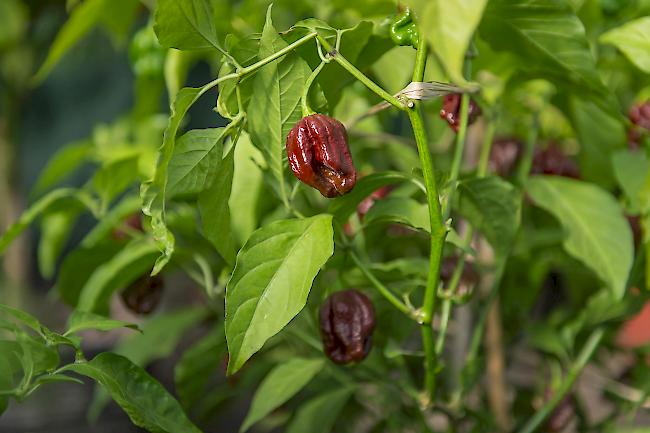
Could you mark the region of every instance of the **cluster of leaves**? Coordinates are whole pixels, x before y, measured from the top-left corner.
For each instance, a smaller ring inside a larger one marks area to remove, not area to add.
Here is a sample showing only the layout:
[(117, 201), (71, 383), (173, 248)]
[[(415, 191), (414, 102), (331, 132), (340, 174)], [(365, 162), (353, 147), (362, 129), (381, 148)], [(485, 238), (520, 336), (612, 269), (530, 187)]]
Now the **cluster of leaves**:
[[(391, 94), (409, 84), (417, 51), (410, 46), (395, 46), (389, 35), (390, 19), (399, 11), (394, 1), (280, 1), (263, 16), (264, 1), (159, 0), (155, 1), (69, 1), (70, 15), (34, 80), (43, 80), (70, 48), (93, 28), (102, 25), (119, 43), (145, 14), (145, 25), (133, 35), (129, 53), (136, 79), (133, 110), (110, 125), (98, 125), (90, 138), (61, 148), (42, 173), (32, 193), (33, 204), (0, 239), (0, 253), (33, 222), (40, 224), (39, 267), (44, 277), (56, 277), (56, 294), (74, 309), (66, 333), (56, 334), (22, 311), (2, 307), (3, 349), (0, 353), (0, 409), (11, 395), (20, 401), (47, 381), (72, 380), (70, 372), (88, 376), (102, 386), (91, 408), (96, 415), (111, 396), (136, 424), (152, 431), (193, 432), (219, 409), (222, 403), (259, 384), (241, 431), (263, 422), (267, 428), (287, 423), (290, 432), (369, 431), (431, 431), (432, 414), (439, 409), (458, 431), (508, 429), (498, 410), (463, 397), (473, 390), (484, 394), (481, 344), (489, 310), (498, 302), (502, 310), (503, 346), (533, 351), (548, 365), (549, 374), (516, 386), (508, 415), (518, 424), (535, 412), (530, 397), (544, 395), (549, 375), (555, 391), (565, 374), (574, 379), (603, 336), (610, 345), (617, 325), (646, 300), (650, 244), (643, 238), (636, 253), (626, 215), (639, 217), (644, 234), (650, 225), (648, 141), (635, 150), (627, 149), (627, 106), (650, 97), (650, 5), (647, 1), (547, 0), (407, 1), (429, 48), (424, 81), (449, 82), (472, 89), (483, 114), (466, 139), (468, 97), (464, 95), (457, 136), (439, 117), (440, 100), (417, 102), (434, 159), (446, 234), (443, 255), (474, 263), (480, 275), (477, 289), (461, 294), (441, 289), (435, 351), (422, 347), (418, 337), (427, 282), (439, 269), (429, 270), (430, 241), (436, 234), (427, 200), (428, 178), (399, 110), (374, 112), (381, 99), (333, 58), (343, 58)], [(290, 176), (284, 150), (286, 134), (301, 117), (303, 93), (311, 106), (348, 124), (352, 155), (361, 177), (351, 193), (328, 201)], [(84, 329), (110, 330), (126, 324), (109, 318), (111, 297), (146, 273), (185, 274), (201, 289), (201, 306), (158, 313), (112, 351), (86, 361), (77, 332)], [(318, 305), (331, 291), (361, 287), (373, 301), (378, 316), (372, 351), (366, 361), (351, 367), (334, 366), (323, 356), (316, 321)], [(184, 353), (175, 370), (177, 401), (142, 369), (151, 361), (169, 355), (187, 331), (209, 323), (209, 331)], [(581, 179), (529, 174), (536, 154), (551, 143), (578, 161)], [(522, 154), (511, 174), (485, 173), (495, 135), (523, 141)], [(0, 3), (0, 17), (24, 17), (0, 28), (0, 49), (16, 46), (25, 36), (27, 7), (17, 0)], [(194, 103), (211, 95), (216, 109), (213, 128), (186, 130), (186, 118)], [(97, 223), (56, 267), (79, 218), (89, 212)], [(200, 87), (184, 87), (190, 70), (198, 62), (208, 62), (216, 79)], [(92, 165), (92, 175), (81, 187), (63, 187), (70, 175)], [(229, 381), (208, 382), (206, 378), (219, 371), (227, 351)], [(392, 189), (362, 212), (356, 210), (373, 192), (386, 186)], [(58, 347), (73, 347), (77, 361), (60, 367)], [(123, 221), (141, 211), (146, 216), (142, 231), (128, 228)], [(420, 383), (437, 374), (439, 384), (432, 396), (420, 391)], [(460, 173), (465, 141), (481, 154), (477, 169), (468, 152)], [(454, 305), (470, 304), (473, 317), (452, 314)], [(170, 100), (170, 115), (158, 113), (165, 92)], [(335, 56), (319, 53), (324, 43), (339, 47)], [(343, 30), (311, 17), (293, 24), (301, 16), (318, 16)], [(310, 74), (324, 64), (310, 88)], [(563, 284), (545, 284), (552, 275)], [(452, 339), (457, 350), (444, 350)], [(456, 327), (446, 330), (451, 316)]]

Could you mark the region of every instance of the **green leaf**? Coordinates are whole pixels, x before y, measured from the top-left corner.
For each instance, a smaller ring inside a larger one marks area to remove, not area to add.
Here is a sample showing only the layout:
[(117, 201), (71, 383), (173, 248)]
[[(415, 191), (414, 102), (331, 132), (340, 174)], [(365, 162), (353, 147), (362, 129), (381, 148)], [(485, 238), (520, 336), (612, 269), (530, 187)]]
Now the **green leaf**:
[(650, 16), (646, 16), (627, 22), (621, 26), (617, 27), (606, 32), (600, 36), (599, 41), (604, 44), (611, 44), (615, 46), (634, 64), (640, 69), (646, 73), (650, 73)]
[(0, 311), (11, 316), (16, 319), (22, 324), (30, 328), (40, 334), (42, 334), (42, 326), (40, 322), (37, 318), (30, 314), (22, 310), (14, 308), (4, 304), (0, 304)]
[(218, 369), (225, 358), (226, 352), (225, 336), (223, 326), (219, 325), (189, 349), (185, 351), (174, 369), (176, 389), (180, 401), (184, 408), (188, 409), (195, 406), (205, 395), (206, 386), (208, 386), (208, 379), (216, 369)]
[(45, 278), (49, 279), (53, 277), (58, 259), (74, 227), (77, 219), (83, 209), (79, 206), (68, 206), (48, 213), (41, 220), (41, 234), (38, 246), (38, 259), (39, 269), (41, 273)]
[(143, 369), (122, 356), (111, 353), (102, 353), (88, 362), (72, 364), (65, 367), (65, 370), (72, 371), (91, 378), (99, 383), (124, 410), (135, 425), (157, 433), (199, 433), (200, 431), (187, 417), (178, 402), (167, 392), (163, 386), (152, 377)]
[(31, 223), (51, 206), (56, 203), (75, 196), (77, 192), (75, 189), (67, 188), (52, 191), (34, 203), (23, 213), (19, 219), (8, 228), (6, 232), (0, 235), (0, 254), (2, 254), (6, 249)]
[(0, 340), (0, 353), (13, 355), (6, 358), (12, 364), (10, 368), (14, 371), (20, 371), (22, 365), (24, 367), (26, 363), (30, 364), (30, 369), (35, 375), (46, 371), (50, 371), (58, 367), (60, 359), (57, 351), (53, 348), (46, 345), (44, 341), (35, 339), (23, 334), (17, 337), (18, 341)]
[(154, 30), (161, 45), (167, 48), (175, 48), (181, 50), (194, 50), (215, 48), (222, 52), (224, 51), (218, 41), (217, 31), (213, 17), (213, 9), (210, 0), (158, 0), (156, 6)]
[(290, 360), (275, 367), (264, 379), (257, 390), (253, 399), (248, 413), (239, 431), (244, 432), (257, 422), (279, 407), (300, 391), (303, 387), (307, 385), (318, 372), (322, 370), (323, 364), (323, 359), (312, 359), (296, 358)]
[(626, 131), (620, 115), (613, 115), (605, 111), (594, 103), (577, 96), (572, 96), (569, 100), (570, 117), (580, 143), (581, 151), (579, 155), (580, 161), (581, 173), (585, 180), (591, 181), (605, 187), (611, 186), (614, 180), (612, 175), (611, 156), (613, 152), (626, 146)]
[[(144, 367), (156, 360), (171, 356), (182, 337), (194, 326), (206, 317), (206, 311), (202, 309), (187, 308), (182, 310), (157, 315), (142, 325), (142, 333), (132, 335), (122, 341), (115, 347), (114, 352), (127, 358), (135, 364)], [(91, 418), (96, 418), (108, 402), (109, 395), (101, 389), (96, 389), (93, 398), (89, 411)]]
[[(285, 141), (290, 130), (301, 117), (300, 100), (304, 84), (311, 72), (310, 68), (304, 60), (293, 51), (278, 61), (273, 62), (263, 67), (256, 73), (253, 86), (253, 93), (248, 110), (248, 130), (253, 144), (263, 152), (268, 166), (274, 178), (277, 181), (281, 199), (286, 200), (285, 171)], [(264, 58), (284, 48), (288, 45), (280, 36), (272, 24), (271, 15), (271, 8), (269, 7), (266, 21), (260, 42), (259, 58)]]
[(455, 206), (460, 214), (467, 218), (473, 226), (483, 234), (499, 256), (504, 257), (512, 246), (520, 224), (520, 214), (521, 200), (520, 193), (513, 185), (498, 177), (485, 177), (472, 179), (461, 182), (458, 187), (459, 192)]
[(335, 220), (340, 224), (344, 224), (350, 216), (356, 211), (358, 204), (372, 193), (383, 186), (401, 183), (411, 180), (405, 175), (398, 172), (382, 172), (371, 174), (363, 177), (358, 180), (354, 188), (350, 193), (332, 200), (328, 210), (333, 215)]
[(234, 264), (236, 251), (231, 228), (231, 216), (228, 202), (231, 194), (234, 169), (234, 160), (235, 148), (233, 147), (221, 163), (219, 168), (215, 174), (215, 180), (211, 187), (205, 190), (199, 195), (198, 204), (202, 222), (203, 231), (206, 237), (210, 241), (227, 263)]
[(139, 155), (133, 154), (110, 162), (99, 169), (95, 174), (92, 180), (94, 188), (97, 192), (101, 200), (101, 210), (107, 209), (111, 202), (130, 185), (136, 181), (139, 177), (138, 165)]
[(78, 309), (83, 311), (103, 313), (108, 312), (108, 302), (112, 294), (116, 291), (125, 288), (138, 278), (150, 272), (154, 263), (158, 250), (155, 244), (146, 239), (136, 239), (128, 244), (116, 255), (96, 269), (84, 285), (79, 296)]
[(141, 195), (143, 202), (143, 213), (151, 217), (151, 224), (154, 237), (162, 253), (156, 262), (153, 272), (154, 276), (166, 265), (174, 251), (175, 240), (173, 235), (166, 225), (165, 214), (166, 188), (168, 180), (169, 165), (174, 153), (176, 138), (181, 121), (193, 103), (204, 93), (209, 89), (208, 85), (201, 88), (183, 88), (177, 94), (172, 104), (170, 117), (164, 134), (163, 143), (160, 149), (160, 156), (153, 179), (142, 184), (141, 189)]
[(584, 26), (565, 0), (491, 0), (486, 6), (480, 29), (480, 36), (496, 51), (506, 51), (518, 57), (517, 68), (556, 83), (566, 84), (575, 92), (581, 91), (592, 96), (602, 104), (607, 92), (599, 77), (593, 56), (586, 38)]
[(650, 169), (650, 162), (644, 152), (624, 150), (621, 150), (612, 155), (612, 162), (614, 170), (614, 174), (625, 195), (626, 200), (628, 204), (628, 211), (633, 214), (637, 214), (642, 210), (641, 195), (644, 188)]
[(43, 81), (65, 54), (88, 33), (91, 29), (95, 27), (101, 18), (106, 8), (111, 6), (111, 2), (107, 0), (86, 0), (78, 6), (74, 8), (69, 18), (58, 33), (51, 46), (46, 58), (33, 79), (37, 83)]
[(80, 332), (81, 331), (91, 329), (102, 331), (108, 331), (124, 327), (139, 330), (138, 325), (117, 320), (111, 319), (107, 317), (79, 310), (74, 310), (68, 321), (68, 328), (64, 335), (68, 335)]
[(93, 147), (92, 141), (84, 140), (66, 145), (60, 149), (50, 158), (45, 167), (41, 172), (31, 192), (32, 196), (39, 196), (58, 183), (63, 181), (85, 162), (89, 162)]
[(139, 365), (145, 366), (154, 360), (163, 358), (171, 355), (180, 340), (187, 331), (206, 317), (206, 311), (201, 308), (188, 308), (158, 315), (142, 325), (142, 333), (133, 335), (118, 344), (114, 351), (124, 356)]
[(388, 222), (401, 224), (409, 226), (419, 230), (430, 231), (430, 224), (427, 204), (420, 203), (413, 199), (405, 197), (387, 197), (383, 199), (376, 201), (366, 214), (363, 220), (364, 224), (369, 225), (375, 223), (383, 223)]
[(566, 178), (550, 176), (535, 176), (530, 179), (527, 185), (527, 191), (535, 203), (555, 216), (566, 232), (564, 247), (569, 254), (581, 261), (596, 273), (612, 292), (617, 300), (624, 296), (627, 277), (632, 265), (633, 255), (633, 244), (631, 231), (616, 200), (608, 193), (594, 185)]
[(229, 359), (228, 374), (233, 374), (271, 337), (280, 331), (305, 305), (313, 280), (320, 269), (333, 253), (332, 215), (319, 215), (314, 217), (298, 220), (283, 220), (272, 223), (256, 231), (239, 252), (235, 268), (226, 289), (226, 336), (230, 355)]
[(326, 433), (330, 432), (339, 414), (352, 394), (353, 388), (345, 387), (340, 389), (323, 394), (310, 400), (299, 409), (287, 428), (286, 433), (301, 433), (305, 432), (314, 433)]
[(176, 144), (172, 158), (169, 164), (169, 171), (167, 185), (168, 195), (173, 196), (179, 194), (196, 194), (210, 187), (218, 177), (218, 171), (222, 159), (226, 128), (214, 128), (216, 129), (193, 130), (186, 133), (179, 138)]
[(229, 204), (231, 212), (238, 217), (231, 221), (233, 233), (239, 245), (243, 244), (258, 226), (259, 215), (258, 210), (258, 203), (263, 194), (263, 173), (260, 167), (264, 162), (264, 157), (260, 151), (252, 145), (248, 134), (242, 132), (235, 148), (234, 161), (234, 171)]
[(417, 11), (419, 19), (418, 30), (424, 34), (432, 49), (444, 66), (452, 81), (459, 84), (466, 81), (463, 75), (463, 67), (467, 51), (474, 33), (479, 25), (487, 0), (432, 0), (422, 3), (426, 5), (421, 11)]
[(76, 249), (66, 256), (60, 268), (55, 288), (61, 299), (71, 306), (76, 306), (78, 302), (81, 291), (85, 284), (96, 269), (113, 258), (120, 250), (120, 246), (113, 243), (106, 244), (98, 244), (88, 248), (84, 247)]

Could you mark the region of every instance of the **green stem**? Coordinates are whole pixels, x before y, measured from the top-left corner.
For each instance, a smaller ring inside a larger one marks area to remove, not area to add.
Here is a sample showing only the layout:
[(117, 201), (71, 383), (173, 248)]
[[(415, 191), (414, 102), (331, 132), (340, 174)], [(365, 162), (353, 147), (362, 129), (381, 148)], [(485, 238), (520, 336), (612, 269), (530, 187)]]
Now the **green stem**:
[(385, 286), (376, 278), (368, 268), (355, 253), (351, 251), (350, 256), (357, 266), (377, 289), (384, 298), (396, 308), (411, 318), (415, 318), (415, 312), (400, 300)]
[(520, 431), (520, 433), (533, 433), (552, 412), (560, 402), (571, 389), (574, 383), (599, 345), (604, 335), (604, 327), (599, 327), (592, 332), (566, 377), (559, 388), (554, 394), (552, 398), (528, 421)]
[[(440, 276), (440, 266), (443, 248), (446, 235), (446, 229), (443, 223), (438, 190), (432, 160), (425, 129), (420, 112), (420, 103), (416, 102), (407, 111), (408, 116), (412, 127), (421, 163), (426, 191), (431, 231), (430, 248), (430, 256), (427, 283), (422, 310), (422, 324), (421, 328), (422, 340), (425, 356), (424, 364), (425, 376), (424, 386), (430, 403), (435, 399), (435, 379), (437, 362), (431, 325), (436, 302)], [(413, 81), (422, 81), (426, 64), (427, 46), (425, 38), (421, 35), (418, 42), (418, 51), (413, 76)]]
[(327, 42), (325, 38), (318, 36), (318, 38), (322, 46), (329, 52), (329, 56), (338, 63), (352, 75), (363, 84), (387, 102), (400, 110), (406, 109), (405, 105), (398, 99), (389, 93), (370, 79), (346, 59), (338, 52), (334, 50), (331, 45)]
[(317, 33), (313, 32), (301, 38), (284, 48), (257, 62), (247, 67), (242, 68), (238, 68), (237, 73), (240, 78), (247, 74), (254, 71), (279, 58), (287, 54), (302, 45), (317, 37)]

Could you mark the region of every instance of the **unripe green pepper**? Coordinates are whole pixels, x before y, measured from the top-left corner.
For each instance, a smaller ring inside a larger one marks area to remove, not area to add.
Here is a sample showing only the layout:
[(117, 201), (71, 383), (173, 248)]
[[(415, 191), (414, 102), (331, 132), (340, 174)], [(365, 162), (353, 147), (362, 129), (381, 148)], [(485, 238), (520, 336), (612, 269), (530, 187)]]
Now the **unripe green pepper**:
[(392, 40), (395, 44), (403, 46), (411, 46), (417, 49), (418, 45), (419, 33), (416, 24), (413, 19), (411, 9), (407, 8), (403, 12), (396, 16), (392, 24), (391, 24), (389, 33)]

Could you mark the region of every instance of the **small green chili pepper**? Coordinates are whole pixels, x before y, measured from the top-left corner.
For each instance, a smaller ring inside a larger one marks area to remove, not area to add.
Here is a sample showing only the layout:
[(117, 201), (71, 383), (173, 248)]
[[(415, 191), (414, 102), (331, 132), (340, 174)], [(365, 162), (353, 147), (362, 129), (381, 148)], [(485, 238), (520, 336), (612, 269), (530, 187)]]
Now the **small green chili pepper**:
[(403, 46), (411, 46), (417, 49), (419, 36), (418, 30), (416, 24), (413, 19), (412, 13), (408, 7), (405, 11), (396, 16), (390, 27), (390, 36), (395, 44)]

